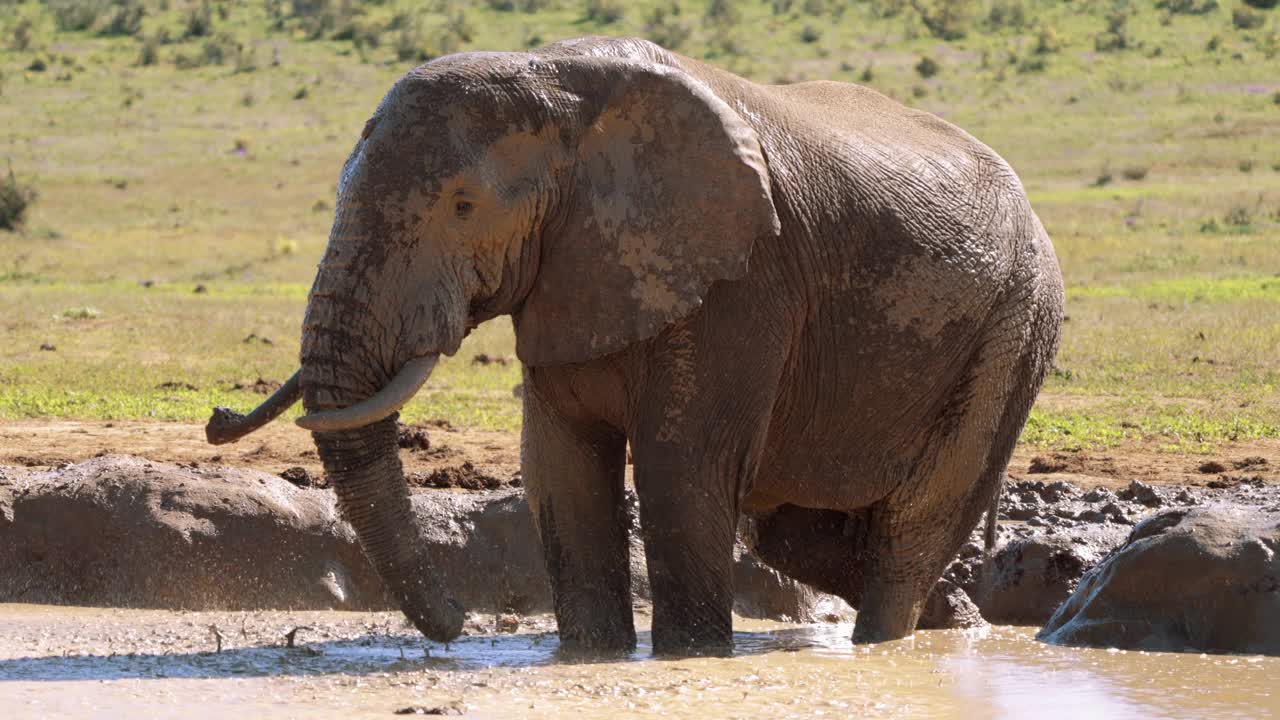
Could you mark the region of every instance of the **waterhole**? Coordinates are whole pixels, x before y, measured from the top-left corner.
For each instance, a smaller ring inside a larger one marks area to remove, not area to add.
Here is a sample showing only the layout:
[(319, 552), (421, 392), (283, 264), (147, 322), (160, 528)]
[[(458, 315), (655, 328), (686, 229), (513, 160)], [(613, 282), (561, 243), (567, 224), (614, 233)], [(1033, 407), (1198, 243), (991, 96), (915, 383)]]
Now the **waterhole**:
[(733, 658), (653, 659), (647, 631), (640, 631), (640, 648), (631, 656), (605, 662), (575, 663), (560, 659), (550, 618), (523, 618), (513, 633), (499, 633), (497, 618), (473, 617), (468, 635), (447, 646), (425, 641), (393, 613), (288, 612), (196, 613), (0, 604), (0, 718), (80, 717), (107, 718), (346, 717), (392, 718), (397, 711), (493, 718), (761, 717), (1012, 718), (1280, 718), (1280, 658), (1160, 653), (1053, 647), (1034, 641), (1032, 628), (997, 627), (984, 631), (924, 631), (907, 640), (870, 647), (851, 646), (849, 624), (797, 625), (737, 619)]

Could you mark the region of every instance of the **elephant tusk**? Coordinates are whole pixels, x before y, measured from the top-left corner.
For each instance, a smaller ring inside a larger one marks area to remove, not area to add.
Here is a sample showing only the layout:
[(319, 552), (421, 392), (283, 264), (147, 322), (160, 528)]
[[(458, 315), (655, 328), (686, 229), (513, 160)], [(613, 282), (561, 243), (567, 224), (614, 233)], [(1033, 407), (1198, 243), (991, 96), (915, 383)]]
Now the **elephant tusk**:
[(300, 370), (296, 372), (268, 398), (246, 416), (225, 407), (215, 407), (206, 427), (206, 437), (209, 444), (218, 445), (233, 442), (265, 425), (297, 402), (301, 398)]
[(411, 359), (384, 388), (372, 396), (350, 407), (313, 413), (296, 420), (297, 425), (313, 432), (332, 432), (360, 428), (383, 419), (397, 411), (407, 403), (426, 381), (438, 359), (437, 354)]

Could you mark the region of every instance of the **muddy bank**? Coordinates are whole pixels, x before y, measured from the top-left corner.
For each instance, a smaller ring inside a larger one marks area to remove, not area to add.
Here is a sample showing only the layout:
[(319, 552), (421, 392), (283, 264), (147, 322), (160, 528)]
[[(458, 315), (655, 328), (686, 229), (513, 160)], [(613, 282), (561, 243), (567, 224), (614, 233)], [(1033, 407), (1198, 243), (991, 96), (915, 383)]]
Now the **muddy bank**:
[[(323, 476), (294, 465), (277, 474), (203, 463), (169, 464), (133, 457), (107, 456), (54, 468), (0, 467), (0, 601), (210, 610), (282, 608), (380, 610), (392, 607), (336, 507)], [(988, 560), (979, 528), (948, 569), (920, 619), (922, 628), (974, 627), (985, 622), (1042, 626), (1098, 570), (1134, 543), (1134, 527), (1156, 514), (1206, 507), (1243, 508), (1263, 519), (1252, 524), (1261, 530), (1239, 540), (1242, 546), (1261, 548), (1262, 561), (1225, 572), (1218, 588), (1261, 587), (1257, 622), (1280, 621), (1280, 582), (1266, 574), (1277, 548), (1265, 531), (1267, 517), (1280, 517), (1280, 486), (1270, 482), (1277, 464), (1264, 456), (1236, 454), (1235, 460), (1197, 460), (1189, 484), (1095, 482), (1055, 456), (1032, 457), (1026, 466), (1035, 472), (1013, 477), (1001, 502), (996, 548)], [(509, 616), (506, 626), (552, 608), (536, 535), (523, 499), (519, 474), (508, 466), (474, 463), (466, 452), (446, 450), (447, 428), (405, 429), (402, 453), (423, 464), (413, 472), (415, 529), (420, 545), (436, 559), (458, 599), (471, 610)], [(801, 621), (848, 621), (853, 614), (843, 602), (779, 575), (738, 546), (735, 559), (736, 611), (743, 616)], [(1172, 590), (1185, 584), (1186, 562), (1154, 554), (1145, 567), (1150, 577), (1164, 579)], [(632, 570), (638, 607), (643, 611), (649, 591), (632, 503)], [(1094, 632), (1078, 634), (1092, 643), (1155, 648), (1159, 643)], [(1200, 649), (1270, 652), (1270, 644), (1200, 645)], [(1147, 609), (1112, 611), (1178, 614), (1178, 608), (1148, 604)], [(1150, 597), (1181, 597), (1155, 586)], [(1075, 642), (1058, 633), (1048, 639)]]
[[(336, 506), (334, 494), (305, 477), (284, 478), (251, 470), (206, 465), (178, 465), (110, 455), (46, 471), (0, 466), (0, 602), (11, 602), (199, 610), (306, 609), (385, 610), (394, 607)], [(431, 556), (457, 599), (470, 610), (519, 616), (551, 611), (552, 601), (535, 528), (520, 489), (507, 483), (474, 483), (475, 469), (466, 462), (449, 474), (463, 490), (419, 490), (412, 495), (414, 526), (403, 529), (418, 536), (416, 545)], [(801, 621), (850, 619), (853, 613), (842, 601), (822, 595), (763, 566), (739, 546), (735, 563), (736, 611), (743, 616)], [(638, 505), (632, 497), (632, 570), (637, 604), (643, 608), (650, 597), (637, 521)]]

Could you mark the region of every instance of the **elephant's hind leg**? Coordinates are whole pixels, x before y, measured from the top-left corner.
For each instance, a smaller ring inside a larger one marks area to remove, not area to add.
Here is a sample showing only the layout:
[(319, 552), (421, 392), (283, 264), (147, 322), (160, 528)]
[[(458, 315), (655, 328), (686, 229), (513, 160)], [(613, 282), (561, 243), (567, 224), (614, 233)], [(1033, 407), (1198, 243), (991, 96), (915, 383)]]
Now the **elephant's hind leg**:
[[(871, 506), (868, 518), (863, 590), (854, 632), (854, 642), (876, 642), (902, 638), (913, 632), (927, 595), (992, 502), (1057, 344), (1058, 317), (1049, 311), (1029, 322), (1013, 313), (997, 317), (977, 347), (974, 358), (931, 425), (924, 440), (925, 451), (910, 478), (883, 500)], [(1020, 302), (1007, 304), (1006, 308), (1028, 307), (1025, 297)]]
[(783, 505), (772, 511), (752, 517), (746, 525), (745, 537), (753, 554), (761, 561), (791, 578), (807, 584), (821, 591), (841, 597), (856, 609), (860, 604), (864, 580), (866, 513), (804, 508), (793, 505)]

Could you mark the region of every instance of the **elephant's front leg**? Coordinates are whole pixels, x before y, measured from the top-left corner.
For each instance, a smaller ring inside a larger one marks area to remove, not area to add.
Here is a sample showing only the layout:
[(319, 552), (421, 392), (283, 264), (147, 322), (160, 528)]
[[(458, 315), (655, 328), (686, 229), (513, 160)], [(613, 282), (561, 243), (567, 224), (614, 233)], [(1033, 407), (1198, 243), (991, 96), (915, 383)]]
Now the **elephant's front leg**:
[(597, 423), (567, 417), (553, 405), (526, 371), (522, 459), (527, 498), (542, 540), (546, 565), (551, 583), (562, 651), (572, 654), (622, 653), (635, 649), (636, 640), (631, 603), (628, 530), (630, 524), (624, 500), (625, 435)]
[(635, 480), (640, 501), (644, 543), (654, 607), (652, 629), (654, 652), (679, 655), (726, 654), (732, 650), (733, 554), (738, 504), (732, 488), (725, 488), (721, 478), (709, 475), (713, 470), (705, 466), (665, 462), (665, 458), (651, 459), (652, 454), (663, 454), (662, 450), (635, 448), (636, 467)]
[[(660, 654), (723, 654), (732, 649), (733, 551), (741, 502), (753, 482), (766, 436), (784, 356), (782, 352), (743, 352), (752, 345), (742, 335), (763, 326), (719, 318), (713, 307), (688, 326), (672, 328), (657, 339), (637, 396), (641, 398), (630, 432), (653, 603), (653, 649)], [(751, 307), (734, 301), (729, 308)]]

